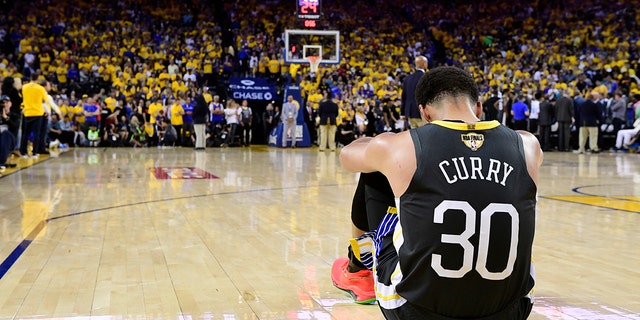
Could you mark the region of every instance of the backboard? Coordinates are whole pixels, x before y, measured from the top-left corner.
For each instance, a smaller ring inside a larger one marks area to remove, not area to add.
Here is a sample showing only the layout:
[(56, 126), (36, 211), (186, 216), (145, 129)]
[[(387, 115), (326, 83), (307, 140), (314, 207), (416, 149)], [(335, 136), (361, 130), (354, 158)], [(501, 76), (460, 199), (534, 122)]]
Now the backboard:
[(339, 31), (333, 30), (303, 30), (289, 29), (285, 31), (285, 63), (295, 63), (306, 64), (310, 62), (305, 58), (308, 56), (322, 56), (321, 63), (336, 64), (340, 62), (340, 35)]

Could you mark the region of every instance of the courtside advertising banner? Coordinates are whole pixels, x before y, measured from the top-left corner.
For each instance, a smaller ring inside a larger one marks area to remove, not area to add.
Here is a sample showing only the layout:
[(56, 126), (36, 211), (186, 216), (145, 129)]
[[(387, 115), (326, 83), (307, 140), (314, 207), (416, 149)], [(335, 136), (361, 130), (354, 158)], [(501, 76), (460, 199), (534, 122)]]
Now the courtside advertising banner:
[(231, 77), (229, 87), (232, 92), (232, 98), (236, 100), (266, 100), (270, 101), (276, 99), (276, 89), (275, 85), (271, 84), (265, 78), (245, 78)]

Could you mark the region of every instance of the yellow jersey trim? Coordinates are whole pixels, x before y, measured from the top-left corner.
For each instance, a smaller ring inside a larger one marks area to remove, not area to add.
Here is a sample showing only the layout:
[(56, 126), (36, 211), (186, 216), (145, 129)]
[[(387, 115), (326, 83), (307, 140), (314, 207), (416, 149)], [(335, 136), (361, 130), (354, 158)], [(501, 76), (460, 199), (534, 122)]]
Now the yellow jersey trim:
[(385, 301), (389, 301), (396, 300), (404, 298), (397, 293), (389, 295), (384, 295), (379, 292), (377, 292), (377, 299)]
[(440, 126), (455, 130), (463, 131), (476, 130), (486, 130), (493, 129), (501, 125), (497, 120), (487, 121), (482, 121), (474, 123), (465, 123), (439, 120), (431, 122), (431, 124), (439, 125)]

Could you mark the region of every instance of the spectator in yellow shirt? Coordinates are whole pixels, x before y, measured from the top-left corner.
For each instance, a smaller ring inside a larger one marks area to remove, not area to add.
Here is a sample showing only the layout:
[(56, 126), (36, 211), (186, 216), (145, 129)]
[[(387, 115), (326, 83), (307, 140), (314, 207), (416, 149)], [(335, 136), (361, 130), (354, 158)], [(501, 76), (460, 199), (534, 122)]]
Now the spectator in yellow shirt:
[(58, 105), (61, 112), (61, 115), (60, 115), (63, 120), (66, 115), (70, 119), (72, 118), (73, 112), (72, 107), (70, 107), (67, 100), (65, 99), (59, 98), (57, 102)]
[(163, 107), (159, 100), (155, 98), (153, 98), (151, 103), (150, 103), (148, 107), (149, 121), (152, 125), (156, 124), (156, 118), (163, 109)]
[(320, 101), (321, 101), (323, 97), (321, 93), (315, 91), (317, 90), (313, 89), (310, 89), (309, 95), (308, 97), (308, 101), (311, 101), (313, 104), (313, 109), (316, 110), (318, 109)]
[(171, 98), (170, 100), (171, 106), (170, 108), (171, 124), (176, 130), (177, 139), (175, 143), (176, 146), (181, 146), (182, 140), (183, 116), (185, 112), (179, 100)]
[(258, 67), (257, 74), (258, 77), (262, 77), (266, 75), (267, 71), (268, 59), (266, 56), (262, 56), (258, 63)]
[(114, 112), (116, 107), (117, 102), (115, 98), (115, 89), (111, 89), (108, 97), (104, 99), (104, 103), (105, 103), (107, 108), (112, 112)]
[(277, 59), (275, 55), (272, 55), (271, 59), (268, 62), (269, 78), (273, 80), (276, 80), (280, 75), (280, 63)]
[(76, 101), (76, 105), (72, 108), (72, 112), (74, 116), (73, 121), (77, 124), (79, 128), (83, 127), (85, 122), (84, 109), (84, 102), (88, 97), (88, 95), (83, 95), (82, 99)]
[(46, 154), (43, 147), (40, 146), (40, 139), (42, 123), (45, 119), (46, 116), (43, 104), (47, 102), (47, 93), (45, 88), (37, 82), (39, 76), (36, 72), (31, 75), (31, 81), (23, 86), (22, 90), (24, 107), (23, 112), (24, 116), (23, 121), (23, 130), (20, 143), (20, 153), (23, 157), (28, 155), (28, 148), (27, 150), (29, 136), (33, 133), (33, 152), (32, 156), (37, 157), (38, 154)]

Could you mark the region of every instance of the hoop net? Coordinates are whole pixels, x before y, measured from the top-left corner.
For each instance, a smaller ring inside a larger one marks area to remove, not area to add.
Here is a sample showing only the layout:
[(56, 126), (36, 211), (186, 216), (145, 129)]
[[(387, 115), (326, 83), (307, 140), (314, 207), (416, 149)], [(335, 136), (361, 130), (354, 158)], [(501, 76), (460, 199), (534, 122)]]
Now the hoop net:
[(321, 56), (308, 56), (305, 58), (309, 61), (310, 65), (310, 72), (315, 73), (317, 72), (319, 65), (321, 61)]

